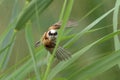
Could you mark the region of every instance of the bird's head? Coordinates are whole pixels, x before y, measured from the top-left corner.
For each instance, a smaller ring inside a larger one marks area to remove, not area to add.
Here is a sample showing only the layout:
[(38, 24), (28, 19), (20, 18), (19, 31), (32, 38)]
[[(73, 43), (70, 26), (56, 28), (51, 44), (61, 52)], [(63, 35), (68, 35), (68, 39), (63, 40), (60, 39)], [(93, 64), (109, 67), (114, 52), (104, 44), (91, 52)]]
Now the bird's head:
[(47, 34), (50, 41), (51, 40), (56, 40), (57, 36), (58, 35), (57, 30), (52, 29), (50, 30), (49, 30)]

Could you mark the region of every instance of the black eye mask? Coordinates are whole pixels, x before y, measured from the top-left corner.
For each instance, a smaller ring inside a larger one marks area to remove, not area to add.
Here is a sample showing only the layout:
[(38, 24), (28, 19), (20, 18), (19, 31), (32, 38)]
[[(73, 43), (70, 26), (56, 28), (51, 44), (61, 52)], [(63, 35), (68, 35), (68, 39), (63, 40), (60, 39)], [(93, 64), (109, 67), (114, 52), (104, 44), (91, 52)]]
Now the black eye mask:
[(48, 34), (51, 36), (53, 35), (56, 36), (57, 34), (57, 32), (53, 33), (52, 34), (50, 30)]
[(52, 34), (56, 36), (57, 34), (57, 32), (54, 32), (56, 33)]
[(52, 35), (51, 31), (50, 30), (48, 34), (51, 35)]

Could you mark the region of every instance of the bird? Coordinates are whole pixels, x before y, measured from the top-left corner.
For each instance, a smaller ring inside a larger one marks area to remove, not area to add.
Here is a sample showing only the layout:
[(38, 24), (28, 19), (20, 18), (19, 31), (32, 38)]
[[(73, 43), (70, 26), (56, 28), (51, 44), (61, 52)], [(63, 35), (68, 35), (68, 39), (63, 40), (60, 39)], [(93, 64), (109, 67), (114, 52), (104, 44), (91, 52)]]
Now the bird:
[[(59, 30), (61, 26), (61, 22), (58, 22), (49, 27), (47, 31), (45, 32), (44, 33), (41, 38), (40, 40), (35, 43), (35, 47), (37, 47), (41, 45), (39, 44), (43, 44), (43, 45), (46, 49), (47, 50), (51, 53), (49, 54), (52, 54), (56, 46), (56, 42), (58, 35), (58, 30)], [(57, 60), (61, 61), (65, 60), (64, 61), (69, 59), (71, 57), (71, 53), (63, 48), (64, 47), (58, 46), (54, 56), (58, 59)]]

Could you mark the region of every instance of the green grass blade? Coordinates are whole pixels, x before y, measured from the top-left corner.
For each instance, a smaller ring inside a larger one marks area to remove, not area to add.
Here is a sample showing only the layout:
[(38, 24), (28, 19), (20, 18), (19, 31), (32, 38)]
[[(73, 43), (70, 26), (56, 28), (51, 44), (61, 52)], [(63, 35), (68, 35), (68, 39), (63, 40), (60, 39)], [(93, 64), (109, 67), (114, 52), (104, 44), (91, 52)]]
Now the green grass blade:
[(0, 54), (1, 54), (12, 45), (13, 42), (9, 42), (11, 43), (9, 44), (5, 47), (0, 50)]
[(83, 54), (87, 51), (92, 47), (97, 44), (105, 41), (110, 39), (111, 38), (115, 35), (119, 34), (120, 32), (120, 31), (119, 31), (109, 34), (106, 36), (94, 42), (89, 45), (78, 51), (72, 55), (72, 58), (67, 61), (63, 62), (61, 62), (52, 69), (48, 77), (48, 80), (52, 80), (55, 75), (67, 67), (76, 60)]
[[(113, 14), (113, 32), (116, 32), (118, 27), (118, 17), (120, 4), (120, 0), (116, 0), (114, 13)], [(116, 50), (120, 49), (120, 43), (118, 35), (114, 36), (114, 44), (115, 50)]]
[(12, 43), (10, 42), (14, 42), (15, 34), (15, 32), (11, 29), (12, 30), (8, 31), (9, 32), (4, 35), (5, 36), (3, 40), (2, 39), (2, 44), (0, 46), (1, 46), (0, 51), (1, 51), (0, 55), (1, 53), (0, 58), (1, 56), (0, 65), (0, 69), (4, 70), (6, 67), (7, 62), (8, 64), (8, 60), (10, 56), (9, 56), (11, 53), (12, 48), (11, 47), (13, 46), (11, 46), (3, 52), (2, 50), (10, 44)]
[(91, 33), (96, 31), (106, 29), (104, 28), (109, 28), (113, 25), (109, 25), (102, 27), (89, 30), (88, 32), (87, 30), (87, 33)]
[[(11, 52), (12, 52), (13, 49), (13, 46), (15, 41), (16, 32), (14, 32), (14, 23), (15, 23), (15, 20), (18, 14), (18, 11), (20, 6), (18, 5), (18, 0), (15, 0), (15, 3), (14, 3), (13, 9), (12, 9), (12, 16), (11, 16), (10, 24), (9, 27), (10, 27), (10, 31), (7, 31), (10, 32), (6, 35), (9, 39), (8, 39), (9, 41), (5, 42), (6, 45), (6, 55), (5, 52), (3, 54), (5, 54), (3, 57), (2, 64), (3, 65), (3, 71), (6, 67), (10, 58), (10, 55), (12, 54)], [(10, 36), (12, 38), (10, 39), (8, 36)], [(6, 37), (5, 39), (7, 39)], [(8, 48), (7, 46), (9, 46)], [(3, 49), (4, 50), (5, 48)], [(9, 35), (9, 34), (11, 34)], [(7, 42), (9, 42), (7, 43)], [(11, 36), (10, 35), (11, 35)], [(4, 43), (4, 42), (3, 42)], [(2, 52), (3, 52), (3, 51)]]
[[(52, 54), (52, 56), (51, 56), (49, 61), (47, 67), (44, 78), (42, 79), (45, 80), (49, 79), (48, 76), (52, 62), (54, 58), (54, 55), (57, 49), (57, 47), (59, 44), (61, 40), (63, 35), (64, 29), (69, 18), (72, 8), (74, 0), (69, 0), (71, 1), (67, 0), (68, 4), (66, 5), (66, 9), (64, 10), (65, 6), (63, 6), (63, 10), (62, 11), (65, 11), (63, 17), (62, 21), (62, 25), (60, 29), (57, 41), (56, 46)], [(60, 13), (62, 14), (64, 12)], [(66, 4), (66, 1), (65, 2)]]
[(39, 11), (38, 11), (40, 15), (45, 9), (46, 8), (47, 8), (49, 4), (50, 6), (50, 3), (54, 0), (32, 0), (29, 5), (29, 6), (24, 9), (20, 14), (17, 20), (16, 24), (16, 28), (14, 28), (18, 31), (25, 27), (25, 23), (33, 16), (31, 15), (34, 15), (36, 10), (35, 8), (36, 6), (36, 2), (37, 4), (37, 6)]
[(71, 46), (75, 41), (76, 43), (76, 39), (77, 40), (84, 34), (89, 30), (92, 28), (98, 23), (112, 12), (113, 12), (114, 8), (111, 9), (100, 17), (98, 18), (89, 25), (75, 36), (64, 45), (64, 47), (68, 47)]
[[(18, 0), (15, 0), (14, 3), (14, 4), (11, 17), (10, 24), (13, 22), (15, 22), (16, 17), (17, 19), (19, 12), (20, 14), (19, 8), (20, 6)], [(12, 25), (13, 27), (15, 23)]]
[(71, 77), (70, 75), (68, 79), (71, 80), (72, 80), (72, 78), (76, 79), (74, 78), (81, 78), (78, 80), (86, 80), (98, 75), (113, 67), (114, 66), (119, 63), (120, 59), (120, 53), (119, 55), (120, 51), (120, 50), (114, 52), (113, 53), (103, 57), (102, 58), (97, 60), (93, 63), (88, 66), (84, 67), (84, 68), (79, 70), (75, 72), (74, 71), (72, 75), (71, 73)]
[[(6, 44), (4, 45), (7, 46), (0, 51), (1, 52), (0, 55), (2, 52), (3, 57), (2, 55), (2, 58), (0, 66), (1, 64), (0, 68), (3, 70), (7, 68), (6, 67), (10, 58), (11, 53), (13, 48), (15, 37), (16, 34), (14, 33), (12, 36), (12, 37), (9, 44), (8, 42), (8, 45)], [(6, 49), (6, 50), (3, 49), (7, 48)], [(6, 39), (6, 38), (5, 37), (5, 39)], [(5, 51), (2, 51), (3, 50)]]
[(37, 62), (36, 61), (34, 48), (33, 39), (31, 35), (32, 35), (32, 29), (30, 24), (29, 22), (25, 30), (26, 34), (26, 39), (29, 49), (32, 60), (33, 60), (33, 64), (36, 75), (36, 79), (38, 80), (42, 80), (40, 78), (40, 74), (37, 66)]
[(64, 14), (67, 2), (67, 0), (65, 0), (62, 8), (60, 16), (59, 21), (62, 21)]
[[(10, 72), (9, 71), (0, 77), (1, 80), (10, 80), (15, 79), (20, 80), (24, 80), (24, 79), (27, 75), (29, 73), (34, 70), (34, 67), (32, 66), (33, 64), (33, 62), (31, 58), (29, 59), (16, 70), (12, 71), (12, 73)], [(46, 64), (46, 60), (41, 60), (39, 59), (43, 57), (43, 55), (41, 54), (45, 53), (44, 49), (42, 47), (39, 52), (37, 52), (35, 56), (37, 60), (37, 66), (40, 66)], [(21, 63), (20, 62), (20, 64), (21, 64)], [(18, 65), (19, 65), (19, 64), (18, 63)], [(13, 67), (14, 67), (14, 66), (13, 65)]]
[(84, 15), (78, 22), (80, 22), (90, 15), (90, 14), (99, 8), (103, 3), (101, 3), (99, 4), (88, 12), (86, 12), (88, 13)]
[[(62, 41), (66, 40), (70, 40), (71, 39), (78, 34), (73, 34), (69, 35), (69, 32), (72, 30), (67, 30), (69, 31), (65, 31), (67, 32), (63, 34), (66, 35), (62, 37)], [(98, 31), (108, 28), (109, 28), (113, 25), (108, 25), (103, 27), (92, 29), (86, 32), (86, 34), (92, 33)]]
[[(38, 21), (40, 21), (39, 16), (39, 9), (37, 3), (35, 3), (35, 9), (36, 21), (37, 25), (40, 26), (40, 22)], [(38, 2), (35, 0), (34, 0), (34, 1)]]
[(0, 60), (1, 62), (1, 68), (4, 70), (6, 67), (9, 60), (9, 58), (11, 54), (13, 47), (15, 38), (16, 32), (14, 32), (14, 27), (15, 23), (14, 25), (16, 17), (18, 14), (16, 10), (18, 10), (18, 6), (19, 8), (18, 4), (18, 0), (15, 0), (14, 7), (12, 10), (12, 16), (10, 22), (10, 24), (9, 24), (7, 29), (3, 34), (2, 36), (4, 36), (2, 41), (1, 42), (1, 46), (0, 53), (2, 56), (2, 60)]
[[(6, 56), (4, 55), (8, 53), (5, 53), (10, 46), (11, 43), (12, 45), (11, 41), (9, 44), (9, 40), (7, 43), (7, 40), (5, 45), (5, 39), (7, 38), (6, 35), (7, 37), (10, 30), (10, 28), (6, 28), (8, 29), (0, 36), (1, 37), (0, 40), (0, 65), (1, 63), (0, 68), (1, 70), (3, 67), (2, 62), (3, 64), (3, 56)], [(4, 41), (4, 45), (3, 43)]]

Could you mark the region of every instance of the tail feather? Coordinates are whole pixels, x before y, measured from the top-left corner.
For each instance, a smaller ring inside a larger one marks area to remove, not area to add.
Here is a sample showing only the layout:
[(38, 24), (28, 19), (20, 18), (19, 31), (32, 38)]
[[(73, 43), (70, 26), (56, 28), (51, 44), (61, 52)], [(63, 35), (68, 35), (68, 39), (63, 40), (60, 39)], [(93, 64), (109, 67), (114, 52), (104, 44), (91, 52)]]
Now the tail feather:
[(58, 47), (57, 51), (56, 52), (56, 56), (59, 61), (60, 59), (60, 61), (69, 59), (71, 56), (71, 55), (68, 51), (61, 47)]
[(63, 60), (59, 52), (57, 55), (56, 53), (56, 58), (61, 61)]
[(61, 56), (64, 60), (69, 58), (70, 56), (69, 57), (70, 53), (67, 53), (69, 52), (64, 49), (60, 47), (60, 50), (59, 51), (61, 52)]

